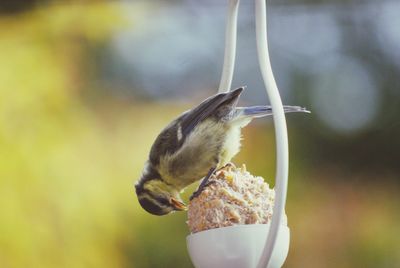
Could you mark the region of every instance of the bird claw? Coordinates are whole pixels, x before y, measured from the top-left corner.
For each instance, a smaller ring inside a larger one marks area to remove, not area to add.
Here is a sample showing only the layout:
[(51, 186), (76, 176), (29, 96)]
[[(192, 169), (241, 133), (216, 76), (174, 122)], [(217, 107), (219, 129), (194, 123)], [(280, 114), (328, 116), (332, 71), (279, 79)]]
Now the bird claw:
[(212, 175), (215, 172), (216, 168), (211, 168), (208, 173), (206, 177), (203, 179), (198, 188), (190, 197), (189, 199), (190, 201), (199, 196), (205, 188), (215, 182), (210, 182), (209, 179)]
[(226, 163), (223, 167), (222, 166), (219, 170), (227, 168), (236, 168), (235, 164), (231, 162)]
[(200, 188), (200, 185), (199, 188), (190, 196), (189, 200), (192, 201), (193, 199), (198, 197), (204, 190), (206, 188), (212, 184), (217, 183), (214, 181), (209, 181), (206, 183)]

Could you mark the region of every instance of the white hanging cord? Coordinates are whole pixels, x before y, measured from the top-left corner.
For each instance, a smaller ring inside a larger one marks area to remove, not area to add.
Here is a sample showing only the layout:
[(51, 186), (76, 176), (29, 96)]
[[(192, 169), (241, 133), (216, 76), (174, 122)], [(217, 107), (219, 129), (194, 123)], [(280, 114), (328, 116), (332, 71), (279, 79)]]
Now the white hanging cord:
[(266, 0), (255, 0), (256, 26), (257, 49), (260, 68), (270, 102), (272, 107), (276, 141), (276, 150), (277, 158), (276, 162), (275, 195), (274, 211), (270, 226), (270, 230), (258, 268), (263, 268), (267, 267), (271, 258), (272, 252), (276, 244), (277, 236), (284, 212), (287, 192), (288, 176), (288, 140), (286, 122), (282, 102), (280, 96), (273, 73), (269, 56), (267, 37), (267, 19)]
[(218, 93), (226, 92), (230, 91), (231, 87), (234, 69), (235, 63), (236, 48), (237, 30), (237, 25), (238, 9), (240, 0), (229, 0), (229, 5), (227, 17), (227, 21), (225, 35), (225, 48), (223, 68), (219, 88)]

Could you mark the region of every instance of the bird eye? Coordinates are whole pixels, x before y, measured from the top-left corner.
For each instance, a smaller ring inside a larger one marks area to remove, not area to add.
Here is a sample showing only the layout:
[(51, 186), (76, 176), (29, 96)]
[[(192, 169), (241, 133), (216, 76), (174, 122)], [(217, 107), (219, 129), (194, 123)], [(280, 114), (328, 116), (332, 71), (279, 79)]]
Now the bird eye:
[(158, 215), (158, 216), (167, 214), (169, 212), (167, 212), (161, 207), (147, 198), (143, 198), (139, 199), (139, 202), (143, 209), (144, 209), (148, 212), (154, 215)]
[(155, 200), (156, 198), (157, 202), (165, 206), (170, 206), (170, 203), (168, 199), (161, 197), (156, 197)]

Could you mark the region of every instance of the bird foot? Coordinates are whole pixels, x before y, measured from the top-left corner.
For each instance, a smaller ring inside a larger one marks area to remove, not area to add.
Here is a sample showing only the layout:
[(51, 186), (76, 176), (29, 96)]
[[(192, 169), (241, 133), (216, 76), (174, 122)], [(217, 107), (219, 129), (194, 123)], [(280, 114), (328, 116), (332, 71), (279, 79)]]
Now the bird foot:
[(204, 190), (206, 188), (210, 185), (216, 183), (215, 181), (208, 181), (208, 182), (204, 184), (200, 189), (200, 187), (190, 196), (189, 200), (192, 201), (193, 199), (198, 197)]
[(231, 162), (226, 163), (223, 167), (222, 166), (219, 170), (227, 168), (236, 168), (235, 164)]
[(208, 173), (206, 177), (203, 179), (198, 188), (190, 197), (189, 199), (190, 201), (195, 198), (199, 196), (204, 189), (208, 186), (214, 182), (210, 182), (209, 179), (212, 175), (215, 172), (216, 168), (211, 168)]

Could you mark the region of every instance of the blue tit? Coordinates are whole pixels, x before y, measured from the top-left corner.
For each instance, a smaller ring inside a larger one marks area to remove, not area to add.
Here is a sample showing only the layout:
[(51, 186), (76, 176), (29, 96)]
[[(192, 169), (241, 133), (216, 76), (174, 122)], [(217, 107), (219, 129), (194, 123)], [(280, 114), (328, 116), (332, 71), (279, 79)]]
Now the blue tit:
[[(174, 211), (186, 210), (186, 206), (179, 195), (188, 185), (205, 178), (193, 196), (197, 196), (199, 192), (206, 184), (207, 180), (215, 170), (224, 166), (240, 151), (241, 130), (255, 118), (271, 115), (272, 111), (270, 106), (237, 107), (237, 102), (244, 88), (242, 87), (229, 92), (217, 94), (206, 99), (196, 107), (182, 114), (163, 129), (156, 139), (152, 147), (141, 177), (135, 185), (137, 197), (141, 206), (148, 212), (155, 215), (164, 215)], [(296, 106), (284, 106), (285, 112), (309, 112), (303, 108)]]

